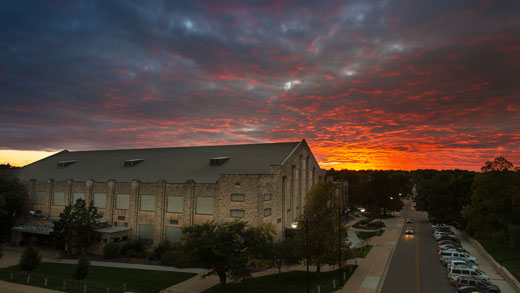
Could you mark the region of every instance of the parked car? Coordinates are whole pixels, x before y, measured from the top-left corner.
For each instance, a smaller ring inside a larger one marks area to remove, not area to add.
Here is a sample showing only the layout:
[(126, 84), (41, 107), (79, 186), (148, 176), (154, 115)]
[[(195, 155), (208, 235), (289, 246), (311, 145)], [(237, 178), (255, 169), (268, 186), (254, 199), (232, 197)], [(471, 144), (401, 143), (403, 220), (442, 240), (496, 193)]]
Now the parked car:
[(451, 259), (447, 259), (442, 263), (446, 265), (448, 270), (452, 267), (455, 266), (467, 267), (469, 268), (478, 269), (478, 265), (474, 262), (470, 260), (459, 258), (449, 258)]
[(459, 240), (456, 238), (452, 236), (450, 236), (444, 235), (446, 236), (441, 236), (441, 237), (436, 239), (436, 240), (439, 244), (440, 241), (447, 240), (451, 241), (460, 245), (460, 240)]
[(499, 293), (501, 292), (500, 288), (497, 286), (493, 284), (488, 281), (479, 279), (478, 278), (468, 277), (458, 277), (455, 284), (457, 288), (466, 286), (470, 286), (485, 290), (486, 292)]
[(407, 227), (405, 231), (405, 234), (414, 234), (414, 230), (410, 227)]
[(412, 223), (412, 219), (411, 218), (407, 218), (406, 221), (406, 223)]
[(460, 251), (468, 253), (467, 252), (464, 248), (451, 244), (441, 244), (443, 245), (438, 245), (439, 252), (441, 250), (456, 250)]
[(472, 256), (470, 256), (464, 253), (461, 253), (453, 251), (446, 251), (440, 253), (440, 261), (443, 263), (447, 260), (451, 258), (459, 258), (475, 262), (476, 264), (476, 258)]
[(444, 235), (442, 234), (454, 236), (456, 234), (450, 230), (435, 230), (433, 233), (434, 237), (436, 235)]
[(440, 240), (442, 241), (438, 241), (438, 245), (443, 245), (448, 244), (461, 248), (459, 247), (463, 247), (459, 244), (461, 243), (454, 242), (456, 241), (448, 240)]
[(436, 233), (435, 232), (434, 237), (436, 240), (441, 238), (445, 236), (451, 237), (455, 237), (454, 236), (447, 233), (442, 232), (440, 233)]
[(444, 228), (445, 229), (449, 229), (449, 226), (444, 224), (434, 224), (436, 225), (432, 225), (432, 231), (436, 229)]
[(472, 277), (489, 281), (489, 277), (483, 272), (477, 269), (475, 269), (464, 267), (451, 267), (448, 273), (449, 280), (453, 283), (455, 283), (458, 277), (465, 276)]
[(456, 292), (463, 293), (488, 293), (488, 291), (480, 289), (480, 288), (472, 286), (463, 286), (461, 287), (457, 287)]

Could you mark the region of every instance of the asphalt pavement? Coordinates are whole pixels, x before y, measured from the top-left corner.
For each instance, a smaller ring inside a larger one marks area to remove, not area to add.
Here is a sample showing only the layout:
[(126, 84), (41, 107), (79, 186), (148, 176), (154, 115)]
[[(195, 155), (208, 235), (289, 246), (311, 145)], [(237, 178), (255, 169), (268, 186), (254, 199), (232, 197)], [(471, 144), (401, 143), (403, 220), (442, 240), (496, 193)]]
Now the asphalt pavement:
[[(431, 226), (428, 220), (427, 213), (423, 212), (419, 212), (412, 208), (408, 202), (401, 212), (401, 216), (405, 218), (412, 218), (413, 223), (404, 224), (388, 270), (386, 275), (384, 284), (381, 293), (407, 293), (416, 292), (427, 293), (454, 292), (456, 288), (448, 281), (446, 268), (440, 263), (437, 250), (437, 244), (431, 234)], [(415, 231), (415, 235), (406, 235), (404, 232), (407, 227), (412, 227)]]

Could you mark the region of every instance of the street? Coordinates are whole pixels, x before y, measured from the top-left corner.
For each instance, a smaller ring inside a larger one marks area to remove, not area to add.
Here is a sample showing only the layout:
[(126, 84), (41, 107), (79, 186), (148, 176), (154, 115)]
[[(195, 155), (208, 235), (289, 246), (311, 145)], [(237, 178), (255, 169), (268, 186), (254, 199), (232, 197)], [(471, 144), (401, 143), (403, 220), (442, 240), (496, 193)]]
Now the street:
[[(431, 234), (431, 226), (428, 220), (427, 213), (423, 212), (419, 212), (411, 208), (410, 204), (406, 202), (405, 206), (401, 212), (401, 216), (405, 218), (412, 218), (413, 223), (405, 223), (401, 232), (400, 238), (394, 253), (382, 290), (383, 293), (395, 293), (420, 292), (424, 293), (455, 292), (455, 287), (448, 281), (446, 268), (440, 263), (437, 250), (437, 244)], [(412, 227), (415, 231), (415, 235), (407, 235), (403, 232), (407, 227)]]

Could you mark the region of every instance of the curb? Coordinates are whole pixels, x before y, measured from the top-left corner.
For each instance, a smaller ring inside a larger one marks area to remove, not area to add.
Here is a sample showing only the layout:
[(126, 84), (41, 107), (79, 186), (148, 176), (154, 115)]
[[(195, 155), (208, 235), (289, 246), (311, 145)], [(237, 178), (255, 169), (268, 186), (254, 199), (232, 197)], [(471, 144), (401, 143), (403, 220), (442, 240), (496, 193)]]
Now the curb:
[(485, 257), (486, 259), (493, 267), (511, 286), (516, 292), (520, 293), (520, 282), (511, 274), (507, 268), (501, 265), (489, 254), (487, 252), (483, 246), (477, 241), (479, 240), (474, 239), (468, 235), (464, 231), (460, 231), (464, 238), (479, 251), (479, 253)]

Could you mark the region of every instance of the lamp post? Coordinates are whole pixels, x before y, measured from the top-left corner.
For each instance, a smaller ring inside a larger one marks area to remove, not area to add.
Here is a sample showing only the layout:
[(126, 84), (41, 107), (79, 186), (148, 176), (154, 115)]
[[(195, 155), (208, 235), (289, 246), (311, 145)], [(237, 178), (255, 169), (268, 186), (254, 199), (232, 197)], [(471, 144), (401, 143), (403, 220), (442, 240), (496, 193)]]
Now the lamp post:
[(342, 260), (341, 255), (341, 241), (342, 243), (341, 234), (341, 223), (342, 211), (341, 207), (339, 207), (338, 218), (338, 230), (339, 240), (338, 244), (339, 264), (339, 288), (341, 288), (342, 278), (341, 264)]
[[(309, 231), (308, 219), (305, 219), (306, 239), (306, 264), (307, 288), (307, 293), (311, 292), (310, 291), (309, 276)], [(295, 229), (298, 227), (298, 222), (293, 222), (291, 225), (292, 228)]]

